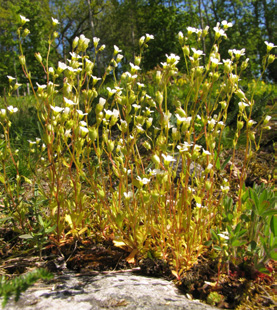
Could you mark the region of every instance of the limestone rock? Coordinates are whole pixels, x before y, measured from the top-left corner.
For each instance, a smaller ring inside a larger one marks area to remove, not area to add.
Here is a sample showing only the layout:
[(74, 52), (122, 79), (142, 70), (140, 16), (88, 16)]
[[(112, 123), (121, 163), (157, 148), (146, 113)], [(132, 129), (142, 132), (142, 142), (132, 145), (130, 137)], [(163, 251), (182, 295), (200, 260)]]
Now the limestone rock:
[(217, 309), (199, 302), (190, 300), (180, 293), (172, 282), (162, 279), (135, 275), (131, 272), (113, 273), (93, 275), (77, 275), (66, 271), (63, 275), (57, 276), (47, 284), (42, 283), (30, 288), (21, 296), (20, 300), (16, 304), (11, 298), (5, 309), (12, 310), (76, 310), (101, 310), (105, 309), (130, 310), (205, 310)]

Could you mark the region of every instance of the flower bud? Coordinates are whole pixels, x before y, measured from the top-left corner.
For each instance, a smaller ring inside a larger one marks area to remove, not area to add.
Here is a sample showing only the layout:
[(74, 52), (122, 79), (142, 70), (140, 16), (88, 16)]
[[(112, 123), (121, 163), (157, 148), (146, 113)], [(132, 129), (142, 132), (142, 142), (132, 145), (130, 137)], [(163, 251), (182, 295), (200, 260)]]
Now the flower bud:
[(26, 64), (26, 60), (24, 55), (20, 55), (19, 57), (19, 61), (22, 66), (24, 66)]
[(35, 57), (40, 64), (42, 61), (42, 57), (40, 53), (35, 53)]
[(107, 143), (107, 147), (109, 153), (110, 151), (110, 154), (113, 150), (115, 145), (115, 142), (111, 140), (108, 140)]
[(239, 121), (238, 120), (237, 125), (238, 130), (241, 130), (243, 128), (244, 124), (244, 122), (243, 121)]
[(270, 121), (271, 117), (272, 116), (267, 115), (265, 118), (263, 124), (264, 122), (264, 126), (265, 125)]
[(26, 30), (25, 28), (22, 34), (23, 39), (24, 38), (28, 36), (30, 34), (30, 30), (26, 28)]
[(75, 37), (72, 44), (73, 49), (75, 49), (77, 46), (79, 41), (79, 37)]
[(156, 99), (158, 104), (161, 105), (163, 101), (163, 96), (161, 92), (159, 91), (157, 91), (156, 94)]
[(254, 132), (250, 132), (249, 135), (250, 138), (253, 142), (255, 139), (255, 133)]
[(135, 56), (134, 64), (137, 66), (139, 66), (141, 62), (141, 57), (139, 56)]
[(152, 161), (158, 166), (160, 163), (160, 159), (158, 155), (156, 154), (155, 153), (152, 157)]
[(274, 62), (275, 58), (275, 56), (271, 54), (268, 56), (268, 64), (270, 64)]
[(190, 53), (189, 46), (184, 45), (182, 48), (184, 55), (188, 57)]
[(145, 40), (145, 36), (142, 36), (139, 40), (139, 45), (142, 46), (144, 44)]
[(59, 33), (56, 31), (54, 31), (53, 35), (54, 39), (58, 38), (59, 37)]

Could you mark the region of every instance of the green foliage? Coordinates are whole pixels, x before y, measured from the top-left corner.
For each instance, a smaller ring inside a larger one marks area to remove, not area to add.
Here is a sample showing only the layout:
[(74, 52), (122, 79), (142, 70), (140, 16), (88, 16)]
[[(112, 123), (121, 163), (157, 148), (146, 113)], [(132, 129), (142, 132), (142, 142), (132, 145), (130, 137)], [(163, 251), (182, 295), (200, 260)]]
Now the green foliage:
[(258, 270), (267, 273), (265, 266), (269, 259), (276, 260), (276, 255), (277, 237), (276, 233), (277, 223), (276, 196), (272, 188), (268, 188), (263, 184), (259, 186), (255, 184), (253, 188), (249, 188), (244, 193), (242, 197), (242, 211), (238, 212), (237, 206), (230, 197), (225, 197), (224, 202), (224, 212), (222, 216), (222, 220), (223, 224), (221, 229), (217, 228), (216, 230), (212, 229), (211, 232), (213, 243), (213, 248), (223, 254), (224, 260), (231, 261), (237, 264), (242, 263), (245, 258), (250, 259)]
[(49, 280), (54, 276), (44, 269), (41, 268), (27, 273), (27, 274), (19, 276), (11, 280), (7, 280), (2, 276), (0, 279), (0, 296), (3, 297), (2, 306), (4, 308), (9, 300), (11, 296), (15, 296), (16, 303), (19, 299), (22, 293), (24, 292), (36, 282), (39, 280)]

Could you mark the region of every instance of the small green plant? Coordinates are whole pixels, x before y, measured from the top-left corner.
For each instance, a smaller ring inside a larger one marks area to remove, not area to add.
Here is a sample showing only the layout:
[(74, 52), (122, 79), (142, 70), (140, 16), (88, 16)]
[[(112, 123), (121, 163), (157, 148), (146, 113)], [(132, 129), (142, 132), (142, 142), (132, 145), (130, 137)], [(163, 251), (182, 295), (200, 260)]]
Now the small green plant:
[[(203, 51), (199, 49), (209, 33), (208, 27), (202, 30), (188, 27), (185, 35), (181, 32), (177, 35), (182, 48), (185, 65), (184, 73), (179, 71), (180, 55), (167, 54), (159, 69), (153, 71), (147, 83), (140, 67), (144, 51), (154, 37), (148, 33), (139, 40), (139, 53), (129, 65), (129, 70), (119, 75), (118, 67), (123, 57), (119, 48), (114, 45), (114, 53), (102, 77), (95, 76), (96, 56), (104, 50), (105, 46), (99, 44), (100, 38), (93, 38), (91, 44), (89, 39), (82, 35), (74, 39), (70, 56), (66, 63), (60, 61), (56, 67), (49, 67), (50, 52), (58, 34), (54, 31), (50, 34), (48, 54), (44, 60), (38, 52), (36, 58), (46, 77), (44, 85), (33, 84), (21, 42), (29, 32), (26, 28), (27, 19), (21, 16), (21, 24), (18, 30), (19, 39), (20, 63), (33, 91), (39, 131), (39, 136), (29, 140), (29, 165), (33, 175), (30, 185), (29, 195), (36, 191), (35, 183), (43, 200), (47, 202), (47, 209), (36, 215), (38, 226), (35, 231), (25, 219), (26, 204), (20, 195), (21, 181), (19, 167), (10, 144), (10, 116), (19, 111), (11, 105), (0, 110), (0, 118), (4, 133), (3, 142), (5, 146), (0, 156), (3, 172), (0, 176), (3, 187), (3, 195), (15, 220), (26, 235), (39, 243), (53, 230), (58, 243), (67, 235), (75, 236), (91, 227), (104, 237), (113, 236), (117, 243), (128, 247), (132, 254), (146, 255), (150, 253), (170, 262), (177, 277), (186, 269), (190, 268), (206, 249), (205, 242), (211, 239), (211, 229), (217, 225), (223, 206), (223, 197), (228, 193), (230, 180), (224, 179), (222, 184), (218, 185), (216, 176), (229, 160), (221, 158), (222, 140), (230, 103), (234, 101), (238, 108), (237, 124), (232, 141), (233, 154), (231, 160), (233, 164), (239, 137), (245, 135), (245, 152), (241, 170), (238, 174), (239, 181), (237, 215), (244, 213), (243, 184), (246, 177), (246, 168), (255, 149), (260, 146), (254, 135), (259, 128), (266, 131), (270, 116), (265, 116), (257, 126), (252, 118), (252, 111), (255, 104), (253, 94), (246, 96), (240, 85), (240, 79), (248, 65), (248, 59), (244, 60), (245, 50), (229, 50), (230, 59), (221, 59), (220, 47), (231, 24), (224, 22), (214, 28), (214, 44), (206, 56), (206, 64), (202, 65)], [(247, 234), (235, 219), (227, 230), (232, 238), (226, 244), (226, 252), (233, 257), (244, 244), (238, 242)], [(267, 52), (263, 60), (263, 71), (276, 59), (270, 52), (275, 45), (266, 42)], [(15, 183), (8, 180), (6, 169), (8, 160), (12, 160), (16, 172)], [(14, 78), (9, 76), (10, 94), (20, 85), (13, 82)], [(219, 231), (212, 234), (217, 237), (223, 227), (219, 227)], [(231, 163), (230, 179), (234, 167)], [(53, 18), (53, 28), (58, 24)], [(93, 53), (88, 53), (89, 44)], [(172, 93), (175, 100), (169, 100)], [(176, 91), (176, 84), (181, 87)]]
[[(239, 214), (237, 211), (237, 206), (230, 197), (225, 197), (224, 202), (224, 212), (222, 218), (222, 228), (212, 229), (211, 232), (213, 243), (213, 248), (220, 253), (223, 262), (232, 262), (237, 265), (241, 263), (246, 259), (251, 259), (258, 271), (266, 273), (268, 272), (264, 265), (271, 259), (276, 260), (277, 232), (277, 211), (275, 207), (276, 201), (276, 196), (272, 188), (268, 188), (263, 184), (259, 186), (255, 184), (253, 188), (249, 188), (245, 190), (242, 199), (242, 210)], [(208, 245), (212, 244), (211, 240)]]
[(16, 303), (19, 299), (21, 294), (27, 290), (32, 285), (39, 280), (49, 280), (54, 276), (44, 269), (41, 268), (27, 273), (27, 274), (19, 276), (11, 280), (7, 281), (3, 275), (0, 279), (0, 296), (3, 297), (2, 306), (4, 308), (9, 300), (11, 296), (15, 296)]

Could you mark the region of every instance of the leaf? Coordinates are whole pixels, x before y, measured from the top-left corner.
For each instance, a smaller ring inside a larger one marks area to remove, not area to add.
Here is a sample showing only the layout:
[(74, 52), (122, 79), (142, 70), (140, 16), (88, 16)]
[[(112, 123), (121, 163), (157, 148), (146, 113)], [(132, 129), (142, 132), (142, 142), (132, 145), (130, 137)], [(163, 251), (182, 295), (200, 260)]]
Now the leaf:
[(245, 242), (247, 241), (241, 241), (236, 239), (232, 241), (231, 244), (232, 246), (236, 247), (241, 246), (247, 243)]
[(217, 152), (215, 150), (214, 154), (215, 152), (216, 161), (215, 165), (216, 169), (220, 171), (221, 169), (220, 163), (219, 156), (217, 156)]
[(222, 168), (221, 166), (222, 170), (223, 170), (231, 158), (231, 156), (227, 157), (227, 158), (222, 165)]
[(210, 246), (211, 246), (213, 242), (211, 241), (213, 240), (210, 240), (205, 242), (205, 246), (209, 247)]
[(277, 253), (276, 248), (272, 250), (271, 250), (269, 254), (270, 258), (274, 260), (277, 260)]
[(126, 249), (127, 246), (126, 243), (125, 243), (122, 241), (113, 240), (113, 244), (117, 247), (121, 248), (122, 249)]
[(134, 264), (136, 262), (135, 257), (138, 252), (138, 251), (139, 250), (136, 249), (132, 250), (132, 251), (126, 259), (126, 261), (130, 264)]
[(31, 239), (34, 237), (30, 234), (22, 234), (24, 235), (20, 235), (19, 238), (24, 239)]
[(68, 214), (65, 215), (65, 220), (69, 225), (71, 228), (72, 230), (74, 226), (72, 220), (71, 216)]
[(0, 182), (3, 184), (5, 184), (5, 179), (3, 174), (0, 174)]
[(211, 230), (211, 234), (213, 239), (219, 241), (220, 239), (220, 238), (212, 228)]
[(277, 217), (275, 216), (274, 215), (271, 219), (270, 223), (270, 227), (274, 237), (276, 237), (277, 235)]
[(222, 251), (222, 248), (220, 246), (214, 245), (214, 249), (218, 251)]

